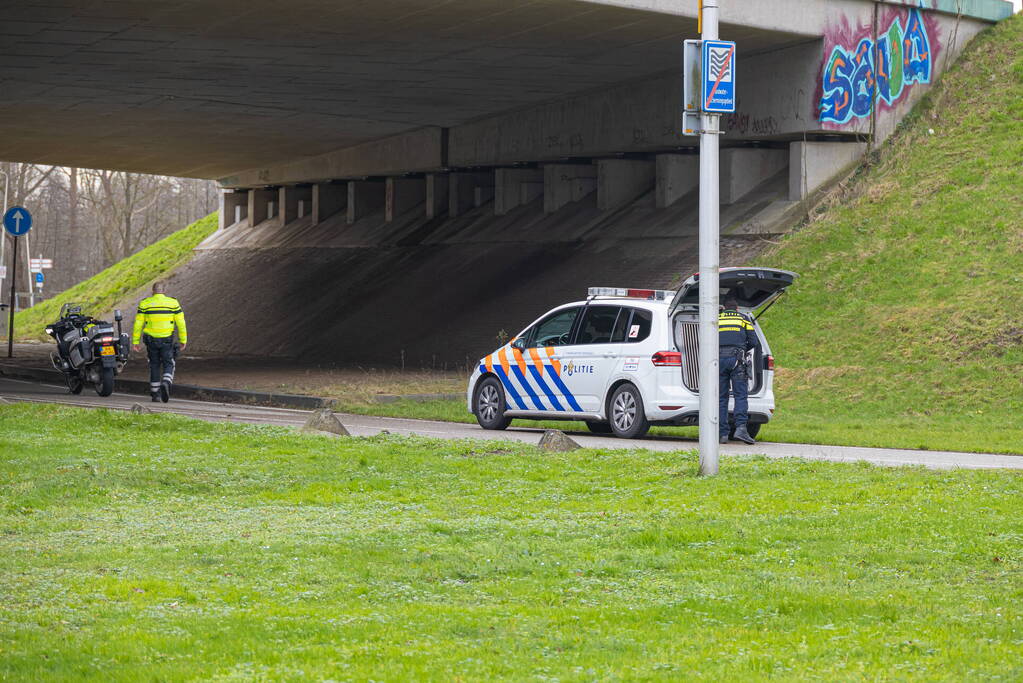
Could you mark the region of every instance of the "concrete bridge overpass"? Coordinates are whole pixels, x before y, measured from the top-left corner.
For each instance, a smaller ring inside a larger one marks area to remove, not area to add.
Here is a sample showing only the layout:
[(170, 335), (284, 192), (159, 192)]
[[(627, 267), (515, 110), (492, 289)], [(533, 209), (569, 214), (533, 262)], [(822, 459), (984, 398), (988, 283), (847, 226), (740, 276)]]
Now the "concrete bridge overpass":
[[(303, 285), (259, 289), (263, 299), (288, 290), (288, 298), (274, 303), (282, 336), (275, 353), (329, 352), (333, 343), (295, 344), (290, 316), (308, 289), (335, 289), (330, 304), (340, 311), (361, 291), (368, 272), (391, 288), (372, 293), (382, 301), (428, 286), (436, 268), (461, 274), (431, 300), (420, 295), (421, 321), (399, 325), (386, 334), (412, 351), (418, 329), (450, 308), (452, 293), (472, 289), (485, 269), (490, 293), (501, 300), (502, 319), (460, 306), (460, 330), (476, 325), (476, 342), (456, 349), (445, 345), (442, 331), (428, 355), (463, 360), (500, 328), (574, 292), (580, 277), (662, 286), (694, 260), (696, 139), (680, 135), (680, 41), (697, 36), (697, 0), (181, 0), (0, 0), (0, 159), (219, 179), (223, 188), (222, 228), (179, 285), (193, 301), (210, 298), (206, 339), (214, 339), (227, 300), (248, 298), (270, 269), (281, 279), (316, 261), (316, 277)], [(1011, 13), (1011, 3), (994, 0), (721, 0), (721, 36), (738, 43), (738, 111), (722, 120), (723, 263), (750, 256), (753, 236), (779, 230), (799, 201), (858, 160), (869, 136), (884, 140), (971, 36)], [(354, 326), (381, 325), (369, 308), (332, 321), (335, 339)], [(501, 284), (517, 272), (531, 293), (527, 307)], [(240, 317), (213, 350), (233, 350), (247, 321)], [(376, 344), (380, 357), (397, 357), (397, 349)], [(344, 263), (344, 279), (332, 274)]]

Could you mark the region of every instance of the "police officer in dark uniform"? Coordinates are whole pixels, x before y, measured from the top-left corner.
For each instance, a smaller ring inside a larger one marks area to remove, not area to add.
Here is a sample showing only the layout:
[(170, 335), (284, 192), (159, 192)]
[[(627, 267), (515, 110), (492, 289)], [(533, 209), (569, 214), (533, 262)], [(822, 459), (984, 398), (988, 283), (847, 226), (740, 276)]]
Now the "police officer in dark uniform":
[(723, 309), (719, 315), (719, 443), (727, 443), (729, 439), (728, 411), (730, 388), (734, 401), (734, 437), (748, 444), (756, 443), (754, 439), (747, 431), (748, 415), (748, 380), (745, 361), (747, 352), (752, 349), (760, 349), (760, 344), (751, 319), (739, 312), (737, 298), (733, 295), (727, 295), (723, 301)]

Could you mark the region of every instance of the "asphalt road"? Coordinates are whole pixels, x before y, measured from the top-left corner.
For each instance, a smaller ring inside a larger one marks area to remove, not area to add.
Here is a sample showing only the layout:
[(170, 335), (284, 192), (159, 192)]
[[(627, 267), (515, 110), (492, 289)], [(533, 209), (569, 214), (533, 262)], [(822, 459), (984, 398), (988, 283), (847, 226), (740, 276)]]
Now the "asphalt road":
[[(205, 420), (293, 426), (301, 426), (310, 415), (307, 411), (173, 399), (169, 404), (153, 403), (134, 395), (116, 393), (106, 398), (100, 398), (88, 387), (80, 396), (72, 396), (62, 387), (0, 377), (0, 397), (13, 401), (59, 403), (84, 407), (128, 410), (137, 402), (157, 412), (170, 412)], [(758, 454), (774, 458), (797, 457), (814, 460), (854, 462), (863, 461), (885, 466), (918, 465), (940, 469), (1023, 469), (1023, 456), (812, 445), (762, 442), (755, 445), (729, 444), (720, 446), (722, 455)], [(536, 444), (543, 430), (512, 427), (504, 431), (485, 431), (476, 425), (422, 420), (367, 416), (339, 413), (340, 420), (354, 436), (370, 436), (385, 431), (401, 434), (414, 434), (436, 438), (508, 440)], [(659, 451), (691, 450), (698, 447), (694, 439), (664, 437), (628, 440), (571, 432), (571, 437), (585, 447), (619, 449), (645, 449)]]

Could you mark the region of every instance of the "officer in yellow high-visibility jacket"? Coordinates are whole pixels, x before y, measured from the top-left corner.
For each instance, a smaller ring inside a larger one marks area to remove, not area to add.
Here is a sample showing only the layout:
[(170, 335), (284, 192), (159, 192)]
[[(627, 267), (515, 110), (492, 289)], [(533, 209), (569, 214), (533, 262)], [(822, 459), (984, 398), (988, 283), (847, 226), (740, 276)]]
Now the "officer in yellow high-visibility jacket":
[(132, 343), (135, 351), (139, 351), (140, 335), (146, 346), (150, 369), (150, 388), (152, 401), (168, 401), (174, 376), (177, 347), (174, 341), (174, 333), (176, 327), (181, 349), (185, 348), (187, 341), (187, 331), (183, 312), (177, 299), (165, 295), (165, 283), (158, 282), (153, 285), (152, 296), (143, 299), (139, 305), (133, 328)]
[(719, 314), (719, 443), (728, 443), (730, 428), (728, 417), (729, 396), (734, 397), (734, 437), (748, 444), (755, 444), (755, 439), (748, 433), (748, 381), (745, 362), (746, 352), (760, 349), (760, 343), (752, 319), (738, 311), (738, 299), (732, 294), (727, 294), (723, 300), (723, 309)]

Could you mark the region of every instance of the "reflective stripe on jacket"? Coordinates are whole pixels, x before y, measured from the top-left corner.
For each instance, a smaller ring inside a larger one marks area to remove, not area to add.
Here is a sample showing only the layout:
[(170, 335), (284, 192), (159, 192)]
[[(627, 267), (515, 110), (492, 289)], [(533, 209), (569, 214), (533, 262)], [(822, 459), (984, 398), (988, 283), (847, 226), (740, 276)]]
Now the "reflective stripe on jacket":
[(179, 341), (183, 344), (187, 343), (187, 332), (184, 315), (179, 302), (174, 298), (161, 294), (156, 294), (141, 301), (139, 305), (133, 328), (132, 343), (139, 344), (141, 335), (145, 334), (155, 338), (167, 338), (172, 336), (176, 325), (178, 331)]
[(752, 320), (735, 309), (722, 311), (719, 315), (719, 347), (736, 347), (747, 350), (760, 348), (759, 341)]

